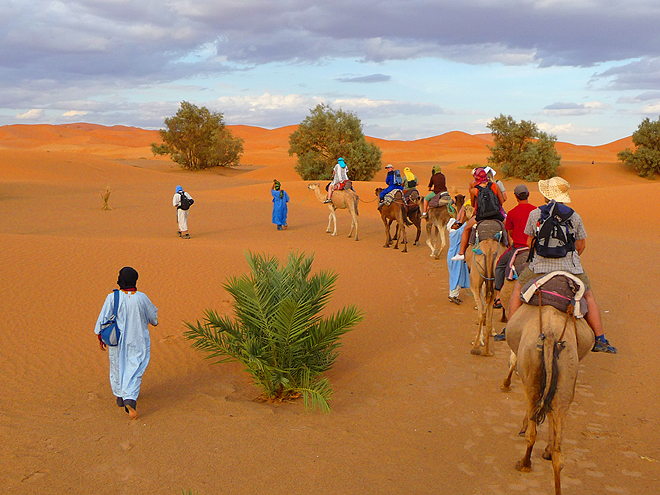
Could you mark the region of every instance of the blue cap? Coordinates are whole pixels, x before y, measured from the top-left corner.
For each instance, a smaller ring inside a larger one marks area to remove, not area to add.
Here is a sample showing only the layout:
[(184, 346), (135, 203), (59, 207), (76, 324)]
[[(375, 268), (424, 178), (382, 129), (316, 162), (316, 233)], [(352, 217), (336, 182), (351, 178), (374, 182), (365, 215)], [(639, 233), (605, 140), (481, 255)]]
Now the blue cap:
[(177, 185), (176, 188), (176, 192), (179, 193), (183, 191), (182, 187), (179, 185)]
[(341, 158), (338, 158), (338, 162), (341, 168), (346, 168), (346, 165), (343, 158), (339, 157)]

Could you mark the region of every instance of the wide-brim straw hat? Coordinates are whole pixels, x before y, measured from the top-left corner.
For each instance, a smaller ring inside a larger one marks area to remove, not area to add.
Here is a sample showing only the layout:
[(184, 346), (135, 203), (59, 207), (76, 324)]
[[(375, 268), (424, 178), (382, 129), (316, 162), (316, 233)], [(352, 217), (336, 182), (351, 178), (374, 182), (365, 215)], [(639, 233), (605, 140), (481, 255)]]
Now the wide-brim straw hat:
[(541, 180), (538, 182), (539, 190), (544, 197), (550, 200), (554, 200), (561, 203), (570, 203), (571, 201), (569, 194), (570, 184), (564, 179), (558, 176), (545, 180)]

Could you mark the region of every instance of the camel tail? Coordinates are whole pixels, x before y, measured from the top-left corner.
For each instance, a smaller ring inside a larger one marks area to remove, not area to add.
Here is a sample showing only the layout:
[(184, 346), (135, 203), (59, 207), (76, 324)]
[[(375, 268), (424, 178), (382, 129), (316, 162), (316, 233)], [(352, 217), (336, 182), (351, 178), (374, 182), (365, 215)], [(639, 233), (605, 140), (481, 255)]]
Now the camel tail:
[(552, 402), (556, 392), (559, 375), (558, 358), (560, 353), (563, 348), (554, 335), (546, 335), (541, 353), (541, 374), (539, 386), (539, 391), (541, 395), (536, 405), (534, 415), (532, 419), (538, 424), (542, 424), (547, 415), (552, 409)]

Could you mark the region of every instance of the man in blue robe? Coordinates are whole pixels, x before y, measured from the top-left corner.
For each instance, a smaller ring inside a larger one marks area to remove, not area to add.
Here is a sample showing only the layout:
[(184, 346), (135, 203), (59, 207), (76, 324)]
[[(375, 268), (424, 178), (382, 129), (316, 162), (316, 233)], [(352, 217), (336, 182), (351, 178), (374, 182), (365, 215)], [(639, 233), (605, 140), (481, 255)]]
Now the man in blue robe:
[(288, 208), (287, 204), (289, 200), (289, 196), (285, 191), (281, 189), (280, 181), (274, 180), (272, 185), (271, 192), (273, 199), (273, 204), (272, 223), (277, 224), (277, 230), (285, 230), (288, 228), (287, 221)]
[(449, 300), (458, 305), (463, 301), (459, 298), (460, 288), (469, 288), (469, 272), (465, 263), (461, 261), (453, 261), (451, 258), (460, 250), (461, 237), (466, 224), (458, 224), (454, 218), (451, 217), (446, 227), (449, 233), (449, 246), (447, 255), (447, 259), (449, 275)]
[(120, 288), (116, 322), (121, 332), (117, 346), (106, 346), (100, 339), (101, 325), (110, 319), (113, 313), (114, 299), (114, 293), (108, 295), (98, 318), (94, 331), (99, 337), (100, 348), (104, 351), (108, 347), (110, 384), (118, 406), (124, 408), (132, 420), (137, 418), (137, 412), (136, 403), (140, 390), (142, 376), (150, 360), (150, 338), (148, 328), (149, 323), (154, 326), (158, 325), (157, 309), (145, 294), (137, 291), (136, 284), (138, 277), (137, 271), (130, 267), (123, 267), (119, 273), (118, 284)]

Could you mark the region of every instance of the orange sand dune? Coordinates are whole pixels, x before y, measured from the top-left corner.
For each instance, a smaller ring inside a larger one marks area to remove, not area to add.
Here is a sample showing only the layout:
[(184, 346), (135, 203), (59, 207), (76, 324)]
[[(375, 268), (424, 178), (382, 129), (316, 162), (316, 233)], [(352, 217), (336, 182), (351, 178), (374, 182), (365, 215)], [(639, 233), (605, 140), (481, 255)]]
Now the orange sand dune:
[[(493, 359), (469, 355), (477, 317), (466, 290), (461, 307), (449, 303), (446, 260), (433, 261), (426, 246), (409, 246), (408, 253), (383, 248), (384, 234), (372, 191), (385, 177), (354, 185), (361, 197), (358, 242), (347, 238), (350, 222), (346, 211), (338, 211), (339, 236), (325, 234), (329, 209), (312, 196), (293, 170), (295, 159), (287, 156), (289, 128), (269, 130), (245, 126), (231, 127), (245, 142), (244, 166), (196, 173), (182, 171), (164, 157), (152, 157), (149, 146), (158, 133), (134, 128), (78, 124), (63, 126), (0, 126), (0, 204), (5, 214), (0, 229), (2, 273), (0, 335), (0, 491), (4, 494), (175, 494), (190, 491), (199, 495), (268, 493), (357, 494), (554, 494), (550, 464), (541, 459), (548, 423), (541, 426), (531, 474), (513, 469), (526, 444), (517, 434), (524, 412), (523, 390), (517, 377), (509, 395), (498, 390), (509, 360), (506, 344), (496, 342)], [(559, 173), (571, 181), (573, 204), (584, 219), (588, 236), (583, 262), (592, 280), (608, 337), (619, 349), (619, 355), (591, 354), (582, 364), (564, 441), (565, 467), (561, 477), (566, 495), (657, 494), (660, 475), (660, 373), (654, 351), (659, 343), (656, 294), (660, 291), (659, 219), (655, 212), (660, 183), (639, 178), (615, 159), (627, 139), (598, 148), (558, 144), (564, 161)], [(333, 269), (340, 275), (329, 310), (356, 303), (365, 313), (365, 320), (344, 338), (335, 367), (328, 375), (334, 391), (331, 414), (306, 413), (301, 403), (264, 405), (252, 401), (260, 393), (238, 364), (215, 365), (183, 340), (183, 322), (199, 320), (207, 308), (230, 314), (230, 298), (221, 285), (229, 277), (247, 272), (246, 250), (284, 257), (293, 250), (315, 254), (314, 270)], [(108, 382), (108, 356), (99, 350), (92, 330), (105, 296), (115, 287), (118, 270), (128, 264), (140, 271), (138, 286), (159, 307), (159, 327), (151, 328), (152, 354), (138, 402), (139, 420), (131, 422), (115, 404)], [(486, 163), (488, 139), (457, 132), (414, 142), (380, 141), (384, 162), (413, 168), (424, 186), (433, 165), (441, 165), (450, 185), (465, 191), (471, 163)], [(191, 241), (178, 239), (171, 198), (178, 183), (197, 199), (190, 213)], [(288, 230), (279, 233), (271, 223), (270, 181), (280, 178), (291, 197)], [(102, 211), (99, 191), (111, 185), (110, 211)], [(533, 183), (529, 184), (534, 204), (542, 200)], [(505, 180), (508, 191), (521, 181)]]

